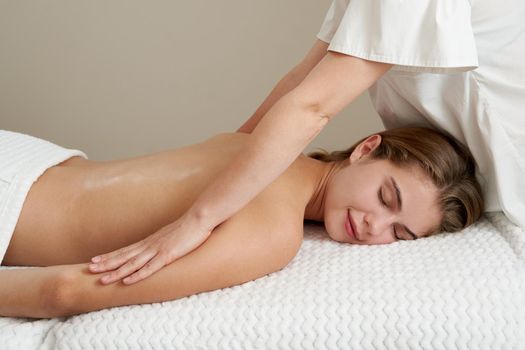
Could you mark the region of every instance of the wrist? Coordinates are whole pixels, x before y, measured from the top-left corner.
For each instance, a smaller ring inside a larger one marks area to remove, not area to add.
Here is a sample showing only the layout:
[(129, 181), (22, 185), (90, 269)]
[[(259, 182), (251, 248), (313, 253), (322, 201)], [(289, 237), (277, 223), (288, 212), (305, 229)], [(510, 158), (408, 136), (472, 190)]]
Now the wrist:
[(193, 229), (198, 231), (199, 233), (208, 234), (217, 226), (209, 222), (209, 215), (206, 215), (205, 210), (199, 208), (191, 207), (181, 218), (185, 225), (191, 226)]

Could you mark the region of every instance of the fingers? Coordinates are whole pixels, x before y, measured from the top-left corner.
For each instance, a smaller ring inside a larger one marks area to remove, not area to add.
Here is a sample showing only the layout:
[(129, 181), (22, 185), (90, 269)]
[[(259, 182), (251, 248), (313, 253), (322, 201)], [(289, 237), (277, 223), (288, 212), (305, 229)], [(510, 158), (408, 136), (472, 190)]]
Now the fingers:
[(128, 276), (134, 273), (145, 266), (150, 266), (150, 261), (156, 254), (156, 250), (145, 250), (139, 254), (134, 256), (130, 259), (126, 259), (127, 262), (121, 266), (116, 270), (104, 275), (100, 280), (104, 284), (109, 284), (122, 279), (125, 278), (123, 282), (127, 284), (129, 280)]
[(123, 263), (117, 264), (115, 262), (123, 259), (123, 257), (136, 255), (136, 249), (144, 245), (144, 241), (141, 241), (125, 247), (124, 247), (106, 254), (99, 255), (91, 259), (90, 269), (97, 269), (91, 271), (98, 272), (102, 272), (114, 269)]
[[(89, 264), (88, 268), (91, 273), (101, 273), (114, 270), (120, 267), (122, 272), (125, 265), (128, 270), (139, 263), (138, 258), (143, 251), (144, 247), (143, 242), (139, 242), (109, 253), (98, 256), (91, 260), (99, 262)], [(111, 283), (114, 279), (106, 275), (100, 280), (104, 283)], [(139, 265), (136, 269), (140, 268), (143, 265)], [(135, 272), (134, 270), (129, 273)], [(133, 265), (131, 263), (133, 260)]]
[(134, 251), (129, 251), (127, 252), (121, 253), (112, 257), (108, 258), (96, 264), (89, 264), (89, 271), (96, 273), (100, 273), (110, 271), (115, 269), (121, 266), (140, 252)]
[(108, 284), (123, 279), (123, 284), (132, 284), (145, 279), (180, 257), (185, 255), (194, 249), (209, 237), (209, 231), (196, 235), (195, 230), (180, 226), (179, 221), (175, 221), (139, 242), (112, 252), (94, 257), (91, 264), (89, 266), (89, 270), (94, 273), (102, 273), (105, 275), (99, 280), (104, 284)]
[(140, 281), (150, 276), (162, 268), (166, 265), (163, 258), (158, 254), (149, 261), (139, 270), (127, 277), (123, 279), (123, 283), (128, 284), (132, 284)]

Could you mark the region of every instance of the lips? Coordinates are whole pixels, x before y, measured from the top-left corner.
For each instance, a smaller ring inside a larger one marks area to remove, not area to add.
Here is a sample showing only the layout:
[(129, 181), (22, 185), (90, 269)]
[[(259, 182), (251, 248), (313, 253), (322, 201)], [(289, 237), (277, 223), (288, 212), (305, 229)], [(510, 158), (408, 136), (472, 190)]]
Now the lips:
[(347, 218), (344, 225), (348, 236), (352, 239), (354, 240), (356, 239), (354, 227), (356, 227), (352, 225), (352, 220), (350, 215), (350, 211), (348, 210), (347, 214)]

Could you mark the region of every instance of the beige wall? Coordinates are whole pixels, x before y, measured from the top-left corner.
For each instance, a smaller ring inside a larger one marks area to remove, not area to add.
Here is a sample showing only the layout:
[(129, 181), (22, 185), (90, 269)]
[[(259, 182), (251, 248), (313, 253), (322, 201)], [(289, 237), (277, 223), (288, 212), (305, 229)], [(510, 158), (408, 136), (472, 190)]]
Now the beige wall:
[[(329, 0), (276, 0), (258, 1), (234, 0), (201, 2), (195, 1), (81, 1), (59, 0), (53, 1), (0, 1), (0, 128), (29, 133), (68, 147), (82, 149), (93, 159), (108, 159), (142, 154), (192, 143), (219, 132), (233, 131), (245, 121), (263, 100), (277, 81), (305, 54), (312, 44), (329, 4)], [(321, 147), (330, 149), (346, 147), (352, 141), (382, 127), (365, 94), (340, 114), (308, 148)]]

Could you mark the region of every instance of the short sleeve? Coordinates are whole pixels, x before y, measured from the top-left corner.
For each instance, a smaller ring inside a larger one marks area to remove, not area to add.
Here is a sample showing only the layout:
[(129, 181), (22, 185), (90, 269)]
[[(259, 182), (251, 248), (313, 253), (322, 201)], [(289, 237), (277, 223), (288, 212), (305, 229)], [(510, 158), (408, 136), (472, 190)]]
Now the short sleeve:
[(329, 44), (328, 50), (346, 54), (369, 60), (394, 64), (394, 70), (440, 73), (451, 73), (471, 70), (477, 68), (478, 64), (477, 52), (471, 22), (471, 8), (468, 0), (334, 0), (328, 11), (317, 37)]

